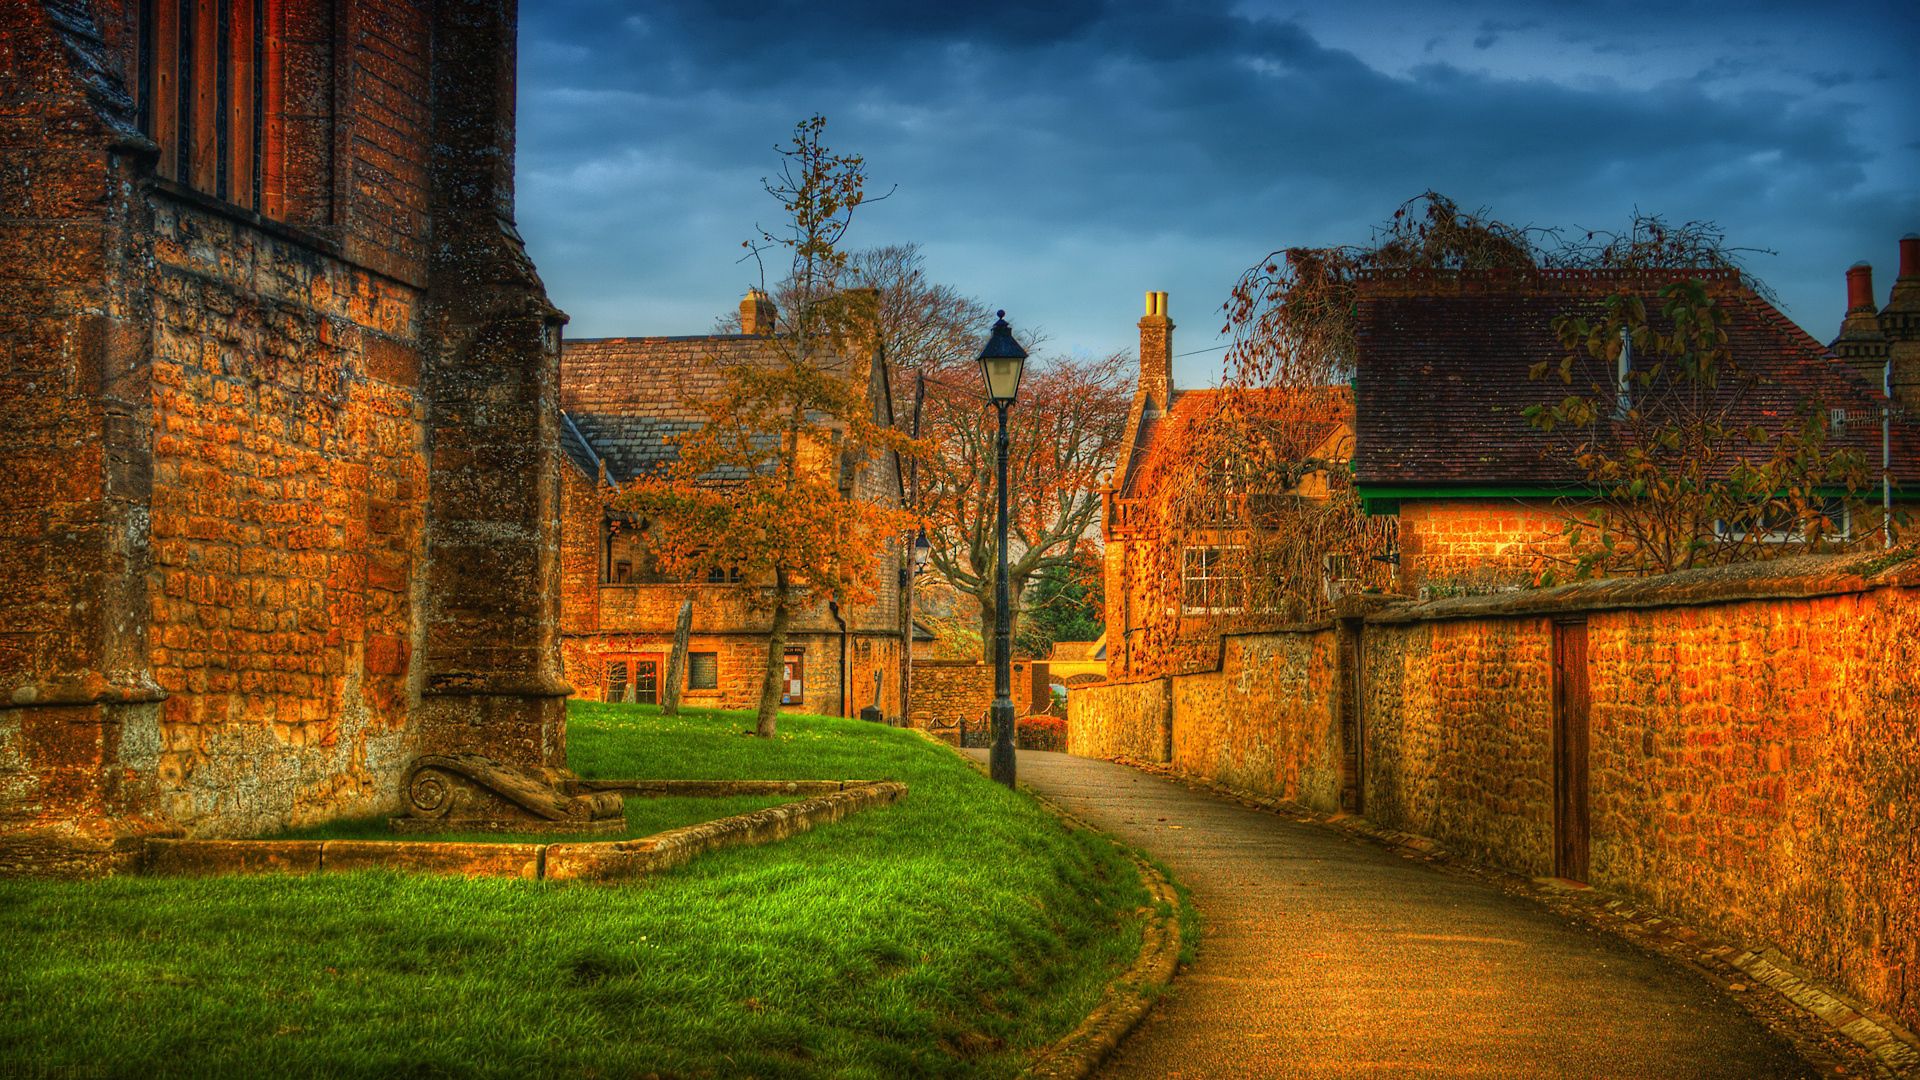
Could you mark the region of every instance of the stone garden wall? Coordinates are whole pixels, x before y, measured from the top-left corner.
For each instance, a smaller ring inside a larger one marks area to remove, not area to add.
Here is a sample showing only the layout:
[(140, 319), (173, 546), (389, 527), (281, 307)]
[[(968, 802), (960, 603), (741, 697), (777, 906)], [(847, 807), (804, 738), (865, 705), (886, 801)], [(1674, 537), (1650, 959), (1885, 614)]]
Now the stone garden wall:
[(1163, 763), (1170, 760), (1171, 681), (1165, 677), (1072, 688), (1068, 700), (1068, 752), (1078, 755), (1105, 758), (1126, 758)]
[[(914, 663), (908, 713), (909, 726), (924, 730), (943, 740), (958, 743), (964, 726), (970, 745), (975, 733), (985, 729), (994, 695), (994, 666), (980, 661), (939, 661), (919, 660)], [(1011, 663), (1011, 692), (1017, 718), (1046, 713), (1051, 703), (1049, 666), (1043, 661), (1016, 660)]]
[[(1554, 623), (1584, 622), (1588, 641), (1590, 881), (1752, 947), (1769, 946), (1910, 1026), (1920, 1026), (1920, 558), (1802, 557), (1770, 564), (1343, 612), (1358, 648), (1343, 653), (1332, 630), (1228, 637), (1213, 671), (1076, 689), (1070, 700), (1069, 749), (1079, 755), (1152, 759), (1167, 730), (1173, 766), (1183, 773), (1331, 810), (1349, 785), (1365, 815), (1382, 825), (1431, 837), (1459, 853), (1527, 876), (1554, 873)], [(1355, 685), (1357, 707), (1342, 714), (1340, 687)]]

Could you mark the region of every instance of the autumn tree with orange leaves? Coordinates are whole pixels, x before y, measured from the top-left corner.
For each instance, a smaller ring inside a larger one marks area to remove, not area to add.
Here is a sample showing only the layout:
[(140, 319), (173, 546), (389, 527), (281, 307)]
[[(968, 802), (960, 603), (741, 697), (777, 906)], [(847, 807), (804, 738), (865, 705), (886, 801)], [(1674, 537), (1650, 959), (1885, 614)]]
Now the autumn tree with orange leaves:
[(865, 170), (860, 156), (834, 154), (823, 141), (825, 120), (817, 116), (797, 124), (778, 176), (765, 182), (766, 190), (780, 201), (788, 222), (748, 243), (756, 255), (775, 251), (790, 259), (788, 300), (762, 362), (726, 367), (720, 389), (698, 404), (704, 415), (702, 427), (674, 438), (678, 458), (659, 473), (640, 478), (613, 499), (617, 508), (648, 521), (647, 541), (663, 572), (696, 580), (717, 569), (762, 587), (748, 594), (770, 617), (765, 670), (758, 708), (757, 735), (771, 738), (776, 732), (787, 633), (794, 611), (827, 599), (851, 606), (872, 601), (878, 559), (916, 524), (911, 513), (866, 501), (842, 478), (882, 454), (915, 452), (907, 437), (876, 420), (853, 359), (872, 345), (871, 313), (860, 311), (856, 296), (833, 288), (847, 262), (838, 245), (864, 196)]

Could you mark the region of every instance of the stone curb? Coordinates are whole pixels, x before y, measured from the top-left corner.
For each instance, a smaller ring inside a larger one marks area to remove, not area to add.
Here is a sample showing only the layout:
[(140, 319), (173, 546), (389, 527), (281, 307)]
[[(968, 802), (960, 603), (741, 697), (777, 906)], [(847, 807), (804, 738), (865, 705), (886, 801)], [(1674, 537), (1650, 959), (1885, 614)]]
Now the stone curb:
[[(1784, 1007), (1819, 1026), (1826, 1035), (1844, 1041), (1854, 1056), (1864, 1057), (1879, 1077), (1920, 1080), (1920, 1038), (1890, 1017), (1825, 986), (1798, 969), (1780, 952), (1717, 943), (1711, 936), (1613, 894), (1581, 884), (1529, 878), (1457, 856), (1429, 837), (1383, 827), (1361, 816), (1344, 813), (1329, 814), (1279, 797), (1251, 792), (1175, 771), (1166, 764), (1121, 757), (1115, 763), (1167, 778), (1285, 818), (1338, 829), (1456, 872), (1464, 872), (1563, 912), (1578, 915), (1585, 923), (1688, 966), (1738, 996), (1749, 988), (1734, 979), (1742, 975), (1772, 992)], [(1832, 1056), (1826, 1047), (1810, 1046), (1797, 1034), (1791, 1041), (1806, 1056)]]
[[(814, 785), (827, 785), (831, 789), (801, 801), (669, 830), (636, 840), (540, 844), (418, 841), (150, 839), (146, 843), (141, 871), (156, 876), (269, 873), (317, 873), (385, 869), (481, 877), (597, 881), (623, 880), (676, 867), (705, 852), (731, 846), (759, 844), (782, 840), (873, 806), (895, 803), (908, 792), (905, 783), (889, 781), (794, 781), (738, 782), (747, 784), (796, 785), (795, 791), (815, 790)], [(725, 793), (730, 794), (787, 793), (785, 785)], [(614, 784), (653, 785), (652, 781), (610, 781)]]
[[(1092, 1074), (1148, 1014), (1162, 989), (1172, 984), (1182, 945), (1178, 895), (1167, 878), (1125, 844), (1114, 840), (1134, 863), (1153, 903), (1148, 909), (1141, 947), (1128, 969), (1109, 983), (1099, 1003), (1071, 1032), (1036, 1052), (1032, 1063), (1020, 1075), (1038, 1080), (1079, 1080)], [(1097, 833), (1101, 831), (1026, 786), (1021, 788), (1024, 793), (1072, 828)], [(926, 735), (930, 741), (947, 748), (978, 773), (987, 775), (988, 770), (950, 745)], [(1158, 915), (1161, 904), (1167, 905), (1167, 915)]]
[[(1178, 895), (1163, 873), (1121, 844), (1135, 864), (1152, 901), (1147, 913), (1141, 948), (1128, 970), (1109, 983), (1099, 1003), (1073, 1031), (1036, 1053), (1034, 1061), (1021, 1075), (1039, 1080), (1080, 1080), (1091, 1075), (1144, 1019), (1175, 975), (1182, 944)], [(1028, 789), (1037, 802), (1070, 825), (1095, 833), (1097, 829)], [(1159, 914), (1161, 905), (1166, 905), (1166, 915)]]
[(612, 792), (648, 797), (724, 797), (748, 795), (829, 794), (878, 782), (865, 780), (667, 780), (578, 779), (565, 782), (564, 789), (570, 795), (593, 792)]

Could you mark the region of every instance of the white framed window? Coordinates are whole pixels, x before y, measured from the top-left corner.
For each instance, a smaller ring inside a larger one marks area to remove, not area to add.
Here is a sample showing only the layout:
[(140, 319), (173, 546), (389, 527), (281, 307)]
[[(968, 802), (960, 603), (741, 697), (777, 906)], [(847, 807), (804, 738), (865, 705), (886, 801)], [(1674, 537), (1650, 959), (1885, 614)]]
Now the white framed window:
[[(1759, 542), (1780, 544), (1803, 542), (1806, 538), (1801, 530), (1786, 512), (1763, 515), (1757, 523), (1737, 524), (1718, 519), (1714, 523), (1714, 533), (1719, 538), (1744, 540), (1756, 535)], [(1830, 527), (1822, 533), (1822, 540), (1841, 542), (1853, 539), (1852, 509), (1846, 500), (1835, 497), (1821, 500), (1818, 507), (1819, 511), (1828, 521)]]
[(1181, 571), (1184, 614), (1225, 614), (1239, 611), (1242, 605), (1241, 556), (1243, 549), (1237, 546), (1196, 546), (1183, 549)]

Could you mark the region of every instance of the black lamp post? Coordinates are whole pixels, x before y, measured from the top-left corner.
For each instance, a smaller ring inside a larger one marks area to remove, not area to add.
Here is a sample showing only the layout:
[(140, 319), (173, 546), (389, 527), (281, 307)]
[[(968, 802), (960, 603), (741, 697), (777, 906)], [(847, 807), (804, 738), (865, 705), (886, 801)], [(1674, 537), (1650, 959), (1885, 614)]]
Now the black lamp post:
[(1001, 310), (997, 314), (997, 320), (979, 358), (988, 397), (999, 413), (996, 447), (997, 509), (997, 547), (995, 591), (996, 614), (994, 640), (995, 664), (995, 694), (990, 714), (993, 743), (990, 753), (990, 776), (1010, 788), (1015, 784), (1015, 715), (1011, 697), (1008, 553), (1007, 410), (1016, 398), (1027, 354), (1015, 340)]

